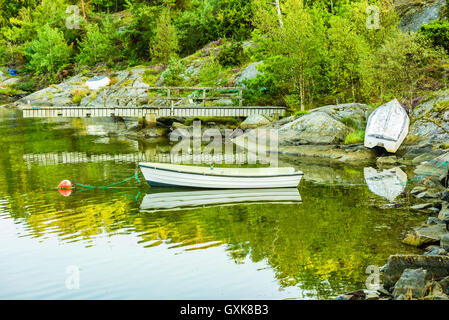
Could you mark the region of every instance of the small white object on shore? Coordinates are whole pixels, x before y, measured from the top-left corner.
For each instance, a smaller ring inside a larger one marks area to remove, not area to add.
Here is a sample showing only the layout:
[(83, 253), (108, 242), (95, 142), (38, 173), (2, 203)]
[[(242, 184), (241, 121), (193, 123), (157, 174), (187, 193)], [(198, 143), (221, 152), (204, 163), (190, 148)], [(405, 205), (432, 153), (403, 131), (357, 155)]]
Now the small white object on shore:
[(97, 90), (110, 84), (110, 80), (108, 77), (104, 76), (95, 76), (93, 77), (85, 82), (85, 83), (91, 91), (92, 90)]

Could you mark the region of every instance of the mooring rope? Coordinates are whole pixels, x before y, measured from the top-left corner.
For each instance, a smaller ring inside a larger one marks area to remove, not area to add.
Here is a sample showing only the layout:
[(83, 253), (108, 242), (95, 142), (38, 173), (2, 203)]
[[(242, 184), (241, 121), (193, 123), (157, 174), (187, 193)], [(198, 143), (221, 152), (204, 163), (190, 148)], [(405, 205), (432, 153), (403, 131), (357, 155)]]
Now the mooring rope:
[[(138, 181), (140, 185), (141, 181), (138, 176), (140, 172), (136, 172), (134, 175), (118, 182), (111, 184), (103, 186), (92, 186), (74, 182), (73, 185), (79, 186), (85, 188), (80, 190), (76, 190), (75, 192), (81, 192), (89, 190), (98, 189), (108, 190), (125, 195), (137, 201), (138, 198), (141, 192), (140, 192), (134, 197), (131, 196), (123, 192), (115, 190), (113, 190), (113, 187), (117, 185), (121, 184), (134, 178)], [(124, 188), (126, 187), (122, 187), (120, 188)]]
[[(443, 166), (445, 166), (446, 170), (446, 172), (449, 171), (448, 165), (448, 161), (444, 161), (444, 162), (437, 166), (435, 168), (428, 172), (413, 179), (406, 182), (407, 183), (413, 182), (414, 181), (421, 180), (425, 177), (433, 172), (439, 168)], [(433, 174), (424, 181), (425, 182), (433, 177), (434, 174)]]

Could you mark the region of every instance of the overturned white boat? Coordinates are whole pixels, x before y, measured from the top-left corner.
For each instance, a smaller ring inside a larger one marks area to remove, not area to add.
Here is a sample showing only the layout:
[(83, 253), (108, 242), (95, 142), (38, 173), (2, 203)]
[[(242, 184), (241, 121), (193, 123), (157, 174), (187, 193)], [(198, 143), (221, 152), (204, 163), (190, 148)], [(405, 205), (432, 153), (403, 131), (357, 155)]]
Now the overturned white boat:
[(371, 167), (365, 167), (364, 170), (364, 174), (365, 180), (371, 192), (382, 197), (392, 201), (397, 197), (404, 192), (407, 182), (407, 174), (403, 170), (398, 167), (393, 168), (385, 170), (379, 172), (375, 169)]
[(369, 148), (377, 146), (383, 147), (389, 152), (395, 153), (408, 134), (410, 120), (406, 112), (399, 102), (395, 99), (377, 108), (370, 116), (366, 127), (364, 145)]
[(146, 180), (150, 186), (176, 186), (200, 188), (221, 189), (241, 189), (276, 188), (297, 187), (303, 175), (302, 171), (296, 171), (293, 167), (271, 168), (223, 168), (205, 167), (159, 163), (139, 163), (139, 166)]
[(297, 188), (278, 188), (274, 189), (245, 189), (223, 190), (194, 190), (170, 192), (156, 192), (145, 195), (140, 206), (140, 210), (154, 211), (158, 211), (180, 209), (185, 209), (223, 205), (251, 204), (262, 203), (297, 203), (301, 202), (301, 198)]

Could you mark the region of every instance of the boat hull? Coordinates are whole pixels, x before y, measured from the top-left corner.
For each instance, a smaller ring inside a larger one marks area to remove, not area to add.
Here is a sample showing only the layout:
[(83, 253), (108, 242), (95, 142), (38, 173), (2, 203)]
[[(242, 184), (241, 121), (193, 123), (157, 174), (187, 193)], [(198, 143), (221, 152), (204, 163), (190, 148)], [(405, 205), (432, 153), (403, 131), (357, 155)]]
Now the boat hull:
[(377, 146), (384, 147), (388, 152), (395, 153), (398, 149), (408, 134), (409, 126), (409, 118), (406, 112), (396, 99), (386, 104), (379, 107), (369, 117), (366, 129), (365, 136), (364, 145), (369, 148), (372, 148)]
[(197, 188), (220, 189), (249, 189), (272, 188), (282, 188), (295, 187), (299, 184), (303, 174), (298, 173), (264, 176), (235, 176), (217, 175), (186, 172), (151, 167), (139, 164), (139, 166), (146, 180), (150, 186), (165, 187), (176, 187), (176, 186)]

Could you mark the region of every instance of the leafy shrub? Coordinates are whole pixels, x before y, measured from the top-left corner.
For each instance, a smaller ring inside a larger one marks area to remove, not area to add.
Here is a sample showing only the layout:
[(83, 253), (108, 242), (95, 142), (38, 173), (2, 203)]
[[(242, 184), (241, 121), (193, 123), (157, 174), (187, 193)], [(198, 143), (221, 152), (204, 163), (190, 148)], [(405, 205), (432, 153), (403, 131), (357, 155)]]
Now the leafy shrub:
[(24, 82), (20, 82), (16, 84), (15, 83), (13, 87), (17, 89), (30, 92), (33, 91), (36, 85), (36, 82), (32, 80)]
[(70, 61), (72, 50), (71, 46), (68, 46), (65, 40), (62, 32), (55, 28), (51, 28), (48, 24), (38, 31), (37, 39), (32, 42), (30, 49), (31, 49), (30, 60), (28, 67), (38, 75), (43, 75), (47, 74), (47, 78), (54, 81), (54, 76), (67, 65)]
[(436, 47), (440, 46), (446, 50), (446, 52), (449, 52), (449, 22), (442, 20), (435, 20), (426, 25), (421, 26), (418, 32), (423, 35), (427, 38), (431, 40), (432, 44)]
[(183, 61), (173, 57), (170, 60), (169, 65), (166, 70), (163, 74), (164, 80), (164, 84), (168, 86), (181, 86), (185, 83), (185, 78), (183, 77), (184, 71), (185, 73), (186, 68)]
[(223, 80), (221, 77), (221, 73), (223, 69), (220, 64), (215, 61), (215, 59), (210, 59), (203, 65), (198, 75), (198, 80), (202, 86), (218, 86), (223, 85)]
[(234, 66), (239, 65), (243, 62), (244, 58), (243, 51), (243, 47), (241, 42), (235, 42), (229, 43), (225, 42), (222, 47), (217, 57), (218, 61), (221, 65), (225, 67), (230, 66)]

